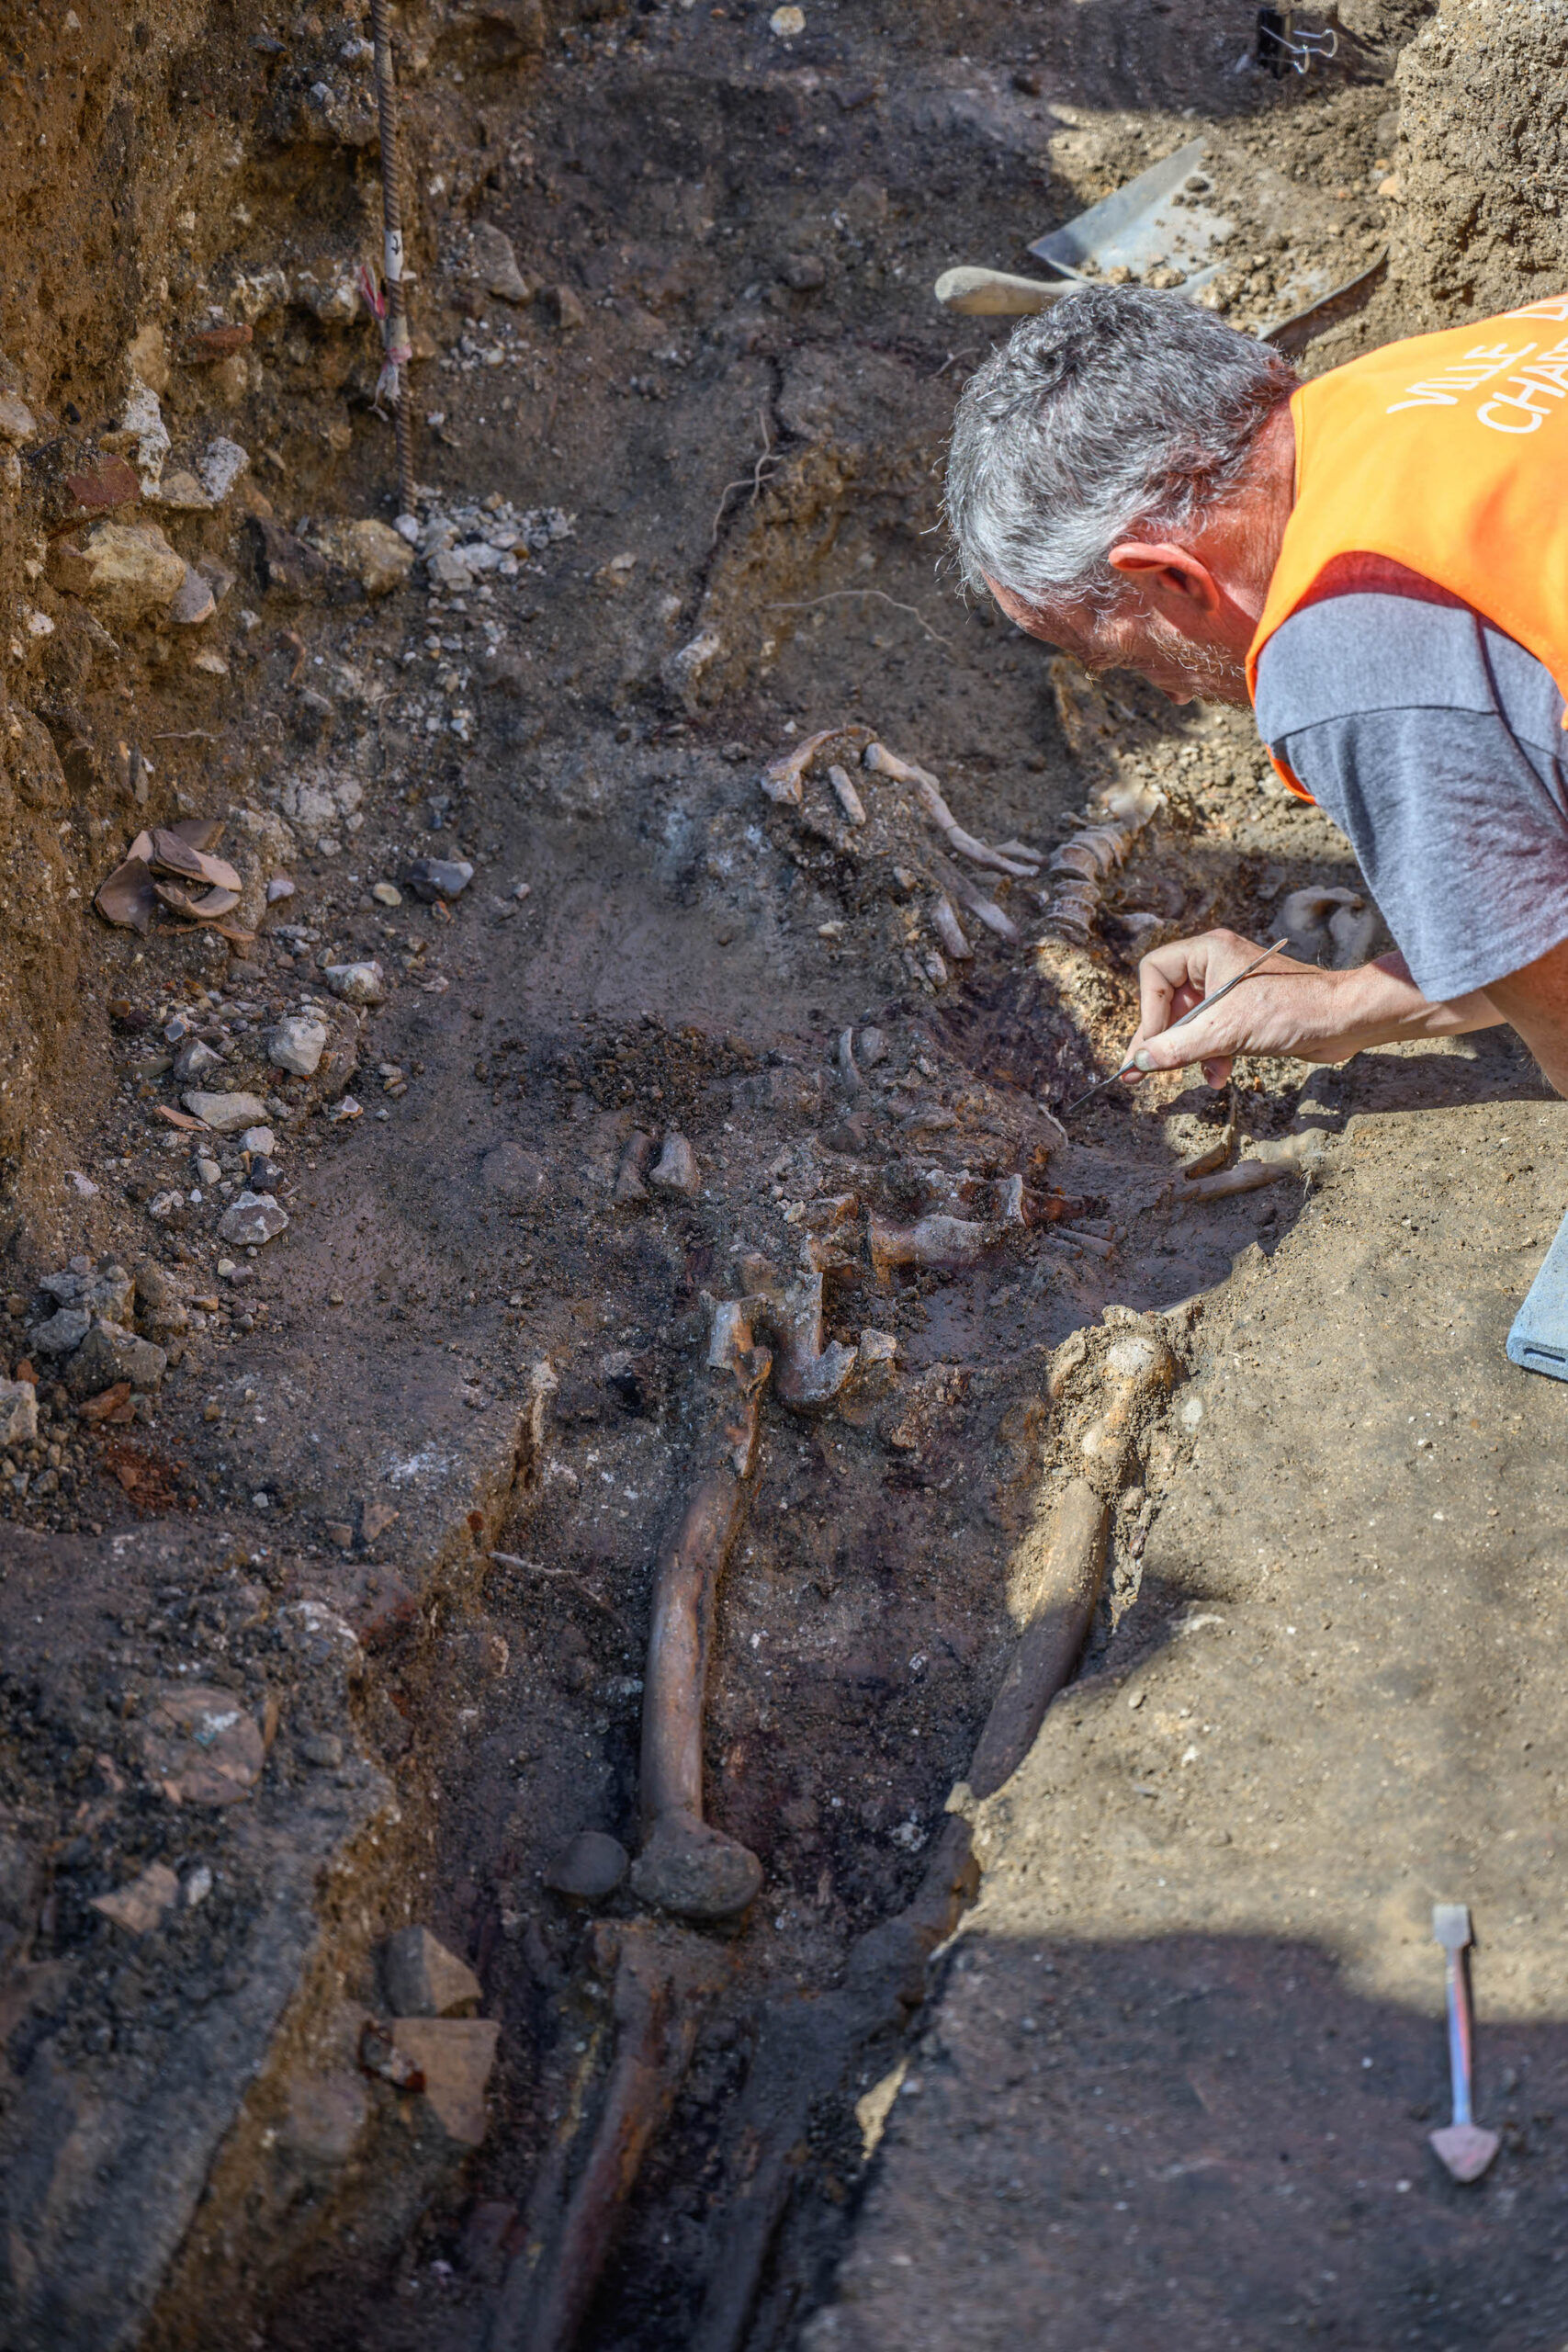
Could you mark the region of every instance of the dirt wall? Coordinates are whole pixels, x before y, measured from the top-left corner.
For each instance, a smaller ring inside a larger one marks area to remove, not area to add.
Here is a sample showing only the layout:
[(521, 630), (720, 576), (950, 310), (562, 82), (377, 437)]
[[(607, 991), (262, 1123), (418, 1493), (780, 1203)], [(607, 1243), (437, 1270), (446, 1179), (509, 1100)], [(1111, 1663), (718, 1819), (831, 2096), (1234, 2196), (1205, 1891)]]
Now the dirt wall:
[(1482, 315), (1563, 288), (1568, 282), (1568, 12), (1560, 0), (1444, 0), (1399, 60), (1401, 224), (1393, 242), (1392, 266), (1410, 331), (1441, 325), (1468, 311)]

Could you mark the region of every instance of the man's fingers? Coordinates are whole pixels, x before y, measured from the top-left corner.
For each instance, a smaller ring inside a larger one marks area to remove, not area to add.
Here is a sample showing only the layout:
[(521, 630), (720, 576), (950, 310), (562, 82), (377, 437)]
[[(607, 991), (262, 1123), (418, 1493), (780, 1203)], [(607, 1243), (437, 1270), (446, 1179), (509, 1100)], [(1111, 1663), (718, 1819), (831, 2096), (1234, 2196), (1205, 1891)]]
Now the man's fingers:
[(1233, 1062), (1229, 1056), (1205, 1058), (1201, 1066), (1205, 1080), (1213, 1090), (1217, 1091), (1224, 1087), (1232, 1077)]

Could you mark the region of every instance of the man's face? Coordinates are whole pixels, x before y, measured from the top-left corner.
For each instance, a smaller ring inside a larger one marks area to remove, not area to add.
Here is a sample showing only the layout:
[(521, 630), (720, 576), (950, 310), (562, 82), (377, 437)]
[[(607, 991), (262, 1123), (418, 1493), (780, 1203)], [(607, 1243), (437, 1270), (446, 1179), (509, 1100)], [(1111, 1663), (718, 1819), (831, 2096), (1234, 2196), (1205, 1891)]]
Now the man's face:
[(1130, 586), (1119, 609), (1102, 613), (1082, 605), (1032, 605), (992, 583), (992, 594), (1002, 612), (1030, 636), (1058, 648), (1092, 673), (1119, 668), (1137, 671), (1172, 701), (1181, 705), (1199, 697), (1248, 707), (1244, 656), (1237, 651), (1233, 632), (1224, 632), (1196, 605), (1174, 620), (1154, 607), (1137, 585)]

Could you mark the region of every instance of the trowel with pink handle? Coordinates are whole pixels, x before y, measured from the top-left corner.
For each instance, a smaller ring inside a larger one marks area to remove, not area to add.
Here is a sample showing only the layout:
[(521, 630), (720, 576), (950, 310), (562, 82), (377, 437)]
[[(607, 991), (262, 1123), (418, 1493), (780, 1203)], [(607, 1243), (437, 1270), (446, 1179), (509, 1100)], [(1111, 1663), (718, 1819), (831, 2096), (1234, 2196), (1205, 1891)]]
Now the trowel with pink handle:
[(1472, 1940), (1469, 1908), (1463, 1905), (1435, 1905), (1433, 1911), (1433, 1937), (1445, 1949), (1448, 2028), (1452, 2088), (1453, 2117), (1450, 2124), (1428, 2134), (1431, 2146), (1452, 2177), (1462, 2184), (1480, 2179), (1501, 2146), (1499, 2135), (1474, 2123), (1472, 2111), (1472, 2011), (1466, 1951)]

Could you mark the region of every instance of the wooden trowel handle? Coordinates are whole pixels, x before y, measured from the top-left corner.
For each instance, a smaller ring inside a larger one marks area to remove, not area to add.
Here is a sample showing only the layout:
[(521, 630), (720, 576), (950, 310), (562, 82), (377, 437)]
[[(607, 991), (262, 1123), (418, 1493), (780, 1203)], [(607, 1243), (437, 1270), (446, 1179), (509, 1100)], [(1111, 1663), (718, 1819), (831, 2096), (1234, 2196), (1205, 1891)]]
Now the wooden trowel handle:
[(1040, 311), (1071, 289), (1074, 281), (1041, 281), (976, 266), (958, 266), (942, 273), (934, 288), (937, 300), (949, 310), (970, 315), (1018, 315)]

